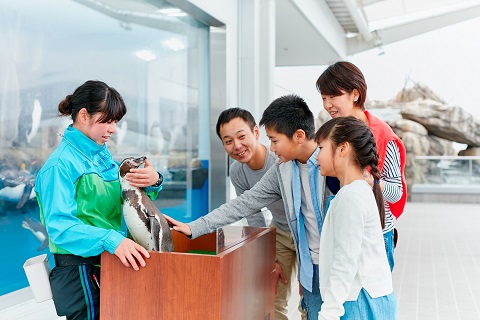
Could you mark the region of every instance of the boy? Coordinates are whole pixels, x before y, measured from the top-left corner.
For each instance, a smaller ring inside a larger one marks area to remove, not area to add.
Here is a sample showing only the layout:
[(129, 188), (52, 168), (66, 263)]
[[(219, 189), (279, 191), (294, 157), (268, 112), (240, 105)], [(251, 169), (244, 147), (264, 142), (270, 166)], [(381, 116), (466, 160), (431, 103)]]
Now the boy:
[[(230, 177), (238, 196), (250, 189), (261, 179), (271, 166), (275, 164), (276, 158), (275, 154), (267, 149), (268, 148), (258, 141), (260, 132), (253, 116), (249, 111), (238, 108), (231, 108), (224, 111), (219, 115), (216, 126), (216, 131), (228, 155), (235, 160), (230, 167)], [(283, 203), (281, 199), (270, 204), (267, 208), (272, 214), (272, 222), (270, 226), (276, 228), (276, 238), (275, 271), (281, 281), (276, 281), (275, 314), (275, 320), (288, 320), (288, 302), (291, 292), (291, 285), (292, 275), (297, 269), (295, 244), (292, 237), (286, 217)], [(266, 223), (262, 212), (256, 212), (246, 217), (249, 226), (265, 227)]]
[(319, 150), (315, 138), (314, 116), (303, 99), (295, 95), (286, 95), (274, 100), (264, 112), (260, 124), (265, 126), (266, 133), (271, 143), (270, 150), (280, 158), (253, 188), (195, 221), (185, 224), (166, 217), (176, 230), (194, 238), (207, 233), (212, 232), (218, 228), (239, 220), (278, 200), (283, 199), (287, 220), (296, 244), (299, 267), (299, 278), (302, 288), (303, 295), (302, 304), (306, 310), (308, 319), (316, 319), (322, 303), (319, 290), (318, 265), (319, 242), (324, 213), (324, 205), (328, 198), (332, 194), (326, 185), (326, 179), (319, 174), (317, 163), (315, 158)]

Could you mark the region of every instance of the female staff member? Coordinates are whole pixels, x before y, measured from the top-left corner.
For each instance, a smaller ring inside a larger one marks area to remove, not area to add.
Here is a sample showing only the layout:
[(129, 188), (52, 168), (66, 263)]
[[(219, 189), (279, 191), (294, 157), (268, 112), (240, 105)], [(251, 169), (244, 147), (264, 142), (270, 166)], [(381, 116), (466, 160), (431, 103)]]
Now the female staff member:
[[(45, 224), (49, 237), (49, 249), (54, 255), (56, 266), (49, 275), (55, 307), (59, 316), (65, 315), (68, 319), (98, 319), (100, 295), (99, 291), (100, 263), (100, 254), (105, 251), (117, 255), (124, 265), (139, 270), (139, 265), (144, 267), (149, 254), (142, 246), (127, 238), (121, 232), (121, 191), (118, 175), (118, 165), (106, 147), (106, 143), (116, 131), (116, 124), (126, 114), (126, 107), (122, 98), (115, 89), (100, 81), (87, 81), (64, 99), (58, 106), (59, 114), (72, 116), (73, 124), (66, 128), (59, 146), (51, 154), (37, 176), (35, 188), (40, 209), (41, 220)], [(162, 178), (148, 162), (144, 168), (132, 170), (126, 177), (132, 185), (140, 187), (155, 186), (145, 190), (155, 197), (161, 188)]]

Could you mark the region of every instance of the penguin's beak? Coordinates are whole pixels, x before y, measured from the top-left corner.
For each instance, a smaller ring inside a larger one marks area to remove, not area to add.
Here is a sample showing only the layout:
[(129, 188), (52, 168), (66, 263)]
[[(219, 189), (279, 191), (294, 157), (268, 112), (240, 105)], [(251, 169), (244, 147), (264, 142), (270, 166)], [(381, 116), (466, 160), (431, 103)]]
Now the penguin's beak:
[(138, 168), (139, 167), (145, 163), (145, 161), (147, 158), (146, 156), (142, 156), (142, 157), (137, 158), (133, 161), (137, 164), (138, 164)]

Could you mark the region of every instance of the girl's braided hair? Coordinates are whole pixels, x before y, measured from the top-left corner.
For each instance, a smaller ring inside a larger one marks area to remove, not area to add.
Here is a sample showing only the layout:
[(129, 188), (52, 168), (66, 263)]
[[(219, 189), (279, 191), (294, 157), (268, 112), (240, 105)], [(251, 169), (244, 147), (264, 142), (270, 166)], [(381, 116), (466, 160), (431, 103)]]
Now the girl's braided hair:
[(383, 198), (379, 183), (381, 176), (378, 168), (379, 156), (377, 152), (376, 142), (372, 133), (368, 126), (359, 119), (352, 117), (338, 117), (332, 119), (327, 122), (317, 131), (315, 139), (317, 144), (326, 139), (331, 139), (333, 150), (342, 143), (348, 142), (353, 150), (353, 158), (360, 168), (365, 169), (369, 168), (374, 180), (373, 192), (377, 203), (381, 224), (383, 230), (385, 223), (385, 211)]

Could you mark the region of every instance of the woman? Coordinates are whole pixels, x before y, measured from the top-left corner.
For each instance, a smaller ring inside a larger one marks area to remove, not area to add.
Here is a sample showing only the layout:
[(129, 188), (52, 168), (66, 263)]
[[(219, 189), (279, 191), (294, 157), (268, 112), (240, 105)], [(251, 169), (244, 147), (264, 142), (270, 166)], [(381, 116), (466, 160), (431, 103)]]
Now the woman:
[[(127, 238), (121, 232), (121, 191), (118, 176), (118, 166), (105, 146), (116, 130), (116, 125), (126, 113), (126, 107), (121, 96), (115, 89), (100, 81), (87, 81), (64, 99), (58, 106), (59, 114), (72, 116), (73, 124), (66, 128), (59, 145), (53, 152), (37, 175), (35, 189), (40, 209), (41, 220), (45, 224), (49, 237), (49, 248), (54, 255), (56, 267), (51, 271), (50, 280), (54, 302), (58, 316), (65, 316), (69, 319), (99, 319), (100, 283), (100, 254), (105, 251), (116, 255), (125, 266), (138, 270), (146, 265), (145, 259), (150, 255), (142, 246)], [(140, 187), (154, 186), (145, 190), (155, 197), (161, 188), (162, 178), (148, 162), (143, 168), (133, 170), (126, 176), (132, 185)]]
[[(317, 80), (316, 86), (322, 97), (324, 109), (329, 113), (332, 118), (352, 116), (366, 123), (375, 137), (379, 156), (379, 169), (381, 173), (380, 186), (385, 202), (385, 226), (383, 230), (386, 251), (391, 270), (394, 266), (394, 248), (396, 241), (394, 226), (394, 218), (398, 218), (403, 212), (407, 197), (407, 190), (404, 172), (406, 157), (405, 147), (400, 139), (387, 124), (367, 111), (364, 106), (366, 98), (367, 86), (363, 74), (354, 64), (344, 61), (340, 61), (328, 67)], [(373, 187), (373, 177), (366, 171), (366, 178)]]

